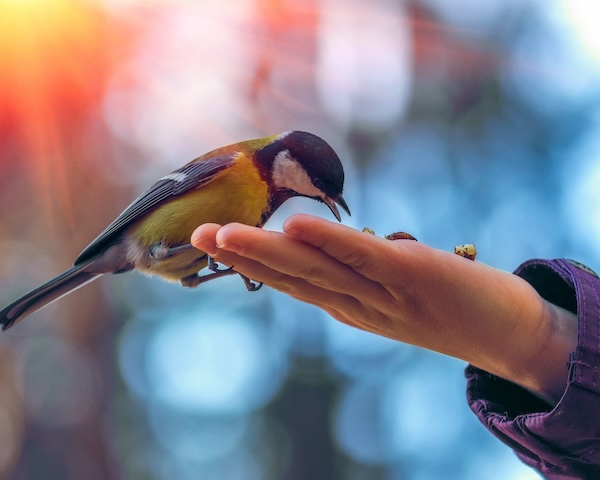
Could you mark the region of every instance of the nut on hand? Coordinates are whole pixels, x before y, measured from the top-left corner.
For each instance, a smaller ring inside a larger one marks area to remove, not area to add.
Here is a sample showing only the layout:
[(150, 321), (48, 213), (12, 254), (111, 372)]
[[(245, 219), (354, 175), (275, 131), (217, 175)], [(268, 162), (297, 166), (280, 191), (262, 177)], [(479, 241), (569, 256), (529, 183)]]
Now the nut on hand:
[[(463, 244), (454, 247), (454, 253), (460, 256), (468, 259), (474, 261), (476, 258), (477, 252), (475, 244)], [(396, 240), (410, 240), (417, 241), (417, 239), (412, 235), (408, 233), (404, 232), (395, 232), (384, 237), (385, 238), (393, 241)], [(376, 233), (371, 229), (366, 227), (362, 229), (362, 232), (373, 235)]]
[(393, 233), (385, 236), (386, 239), (394, 241), (395, 240), (408, 240), (417, 241), (417, 239), (412, 235), (406, 232), (395, 232)]
[[(390, 240), (411, 240), (416, 241), (417, 239), (412, 235), (408, 233), (404, 232), (395, 232), (393, 233), (385, 236), (384, 238)], [(361, 232), (367, 233), (372, 235), (376, 235), (374, 231), (368, 227), (364, 227)]]
[(459, 245), (454, 247), (454, 253), (470, 260), (475, 260), (476, 258), (477, 252), (475, 244), (465, 244)]

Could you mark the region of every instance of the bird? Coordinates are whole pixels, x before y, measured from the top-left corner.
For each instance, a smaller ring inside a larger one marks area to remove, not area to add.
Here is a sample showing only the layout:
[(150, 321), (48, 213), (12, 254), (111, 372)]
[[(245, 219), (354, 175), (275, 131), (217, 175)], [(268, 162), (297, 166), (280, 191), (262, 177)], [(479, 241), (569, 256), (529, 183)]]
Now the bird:
[[(232, 268), (222, 269), (206, 253), (190, 245), (191, 234), (200, 225), (206, 223), (226, 224), (235, 222), (262, 228), (277, 209), (288, 199), (299, 196), (313, 199), (325, 204), (340, 223), (339, 205), (349, 216), (351, 211), (343, 197), (344, 171), (341, 161), (331, 146), (319, 136), (304, 131), (290, 131), (267, 137), (244, 141), (210, 151), (191, 161), (182, 167), (160, 178), (138, 197), (83, 250), (70, 269), (18, 299), (0, 311), (0, 325), (4, 331), (41, 308), (105, 274), (117, 274), (135, 270), (171, 281), (175, 281), (186, 287), (195, 287), (209, 280), (236, 273)], [(256, 290), (261, 286), (242, 276), (248, 290)], [(206, 267), (207, 273), (199, 274)]]

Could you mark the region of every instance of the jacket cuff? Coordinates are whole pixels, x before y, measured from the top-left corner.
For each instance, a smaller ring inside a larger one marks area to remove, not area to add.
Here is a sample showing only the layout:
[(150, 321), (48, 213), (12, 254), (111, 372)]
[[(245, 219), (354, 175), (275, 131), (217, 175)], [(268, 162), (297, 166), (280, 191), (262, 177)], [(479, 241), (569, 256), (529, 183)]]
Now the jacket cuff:
[(600, 478), (600, 424), (597, 420), (600, 416), (600, 279), (592, 270), (572, 260), (559, 259), (555, 260), (531, 260), (521, 266), (514, 272), (533, 286), (544, 299), (577, 314), (578, 320), (578, 343), (567, 364), (569, 375), (563, 396), (555, 407), (551, 408), (537, 397), (525, 389), (470, 365), (466, 368), (467, 384), (467, 398), (470, 406), (481, 422), (497, 437), (512, 448), (523, 461), (544, 473), (549, 479), (570, 478)]

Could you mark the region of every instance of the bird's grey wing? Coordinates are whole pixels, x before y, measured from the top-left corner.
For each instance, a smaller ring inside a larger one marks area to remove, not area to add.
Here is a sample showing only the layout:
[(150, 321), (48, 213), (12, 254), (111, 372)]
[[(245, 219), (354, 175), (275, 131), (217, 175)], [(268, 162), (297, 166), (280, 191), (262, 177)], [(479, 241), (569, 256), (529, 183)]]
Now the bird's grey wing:
[(86, 247), (73, 264), (78, 265), (91, 259), (106, 249), (122, 231), (132, 223), (142, 217), (158, 205), (186, 192), (203, 186), (212, 180), (219, 173), (233, 165), (235, 161), (235, 154), (220, 156), (201, 162), (191, 162), (160, 179), (130, 204), (99, 236)]

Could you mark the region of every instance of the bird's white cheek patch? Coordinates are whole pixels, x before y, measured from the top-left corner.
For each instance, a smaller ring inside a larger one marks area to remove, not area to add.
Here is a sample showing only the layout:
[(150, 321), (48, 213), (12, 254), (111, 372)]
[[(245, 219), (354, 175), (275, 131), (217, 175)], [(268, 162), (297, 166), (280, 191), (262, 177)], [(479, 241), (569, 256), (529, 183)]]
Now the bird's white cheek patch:
[(273, 165), (272, 178), (274, 184), (280, 188), (286, 188), (305, 196), (314, 197), (318, 197), (322, 196), (322, 192), (316, 188), (305, 170), (290, 154), (289, 150), (283, 150), (276, 155)]

